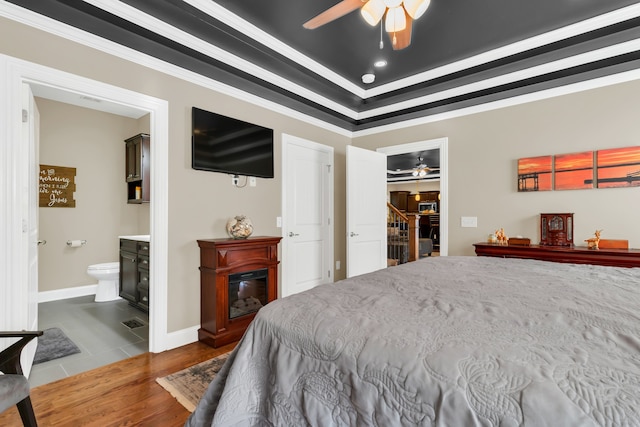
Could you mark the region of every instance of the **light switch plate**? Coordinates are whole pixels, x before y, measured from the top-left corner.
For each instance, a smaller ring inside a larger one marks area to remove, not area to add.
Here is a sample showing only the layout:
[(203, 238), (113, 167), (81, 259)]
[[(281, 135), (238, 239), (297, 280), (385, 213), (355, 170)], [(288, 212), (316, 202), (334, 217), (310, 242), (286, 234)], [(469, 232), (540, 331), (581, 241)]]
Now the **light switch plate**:
[(477, 228), (477, 217), (461, 217), (461, 227), (468, 227)]

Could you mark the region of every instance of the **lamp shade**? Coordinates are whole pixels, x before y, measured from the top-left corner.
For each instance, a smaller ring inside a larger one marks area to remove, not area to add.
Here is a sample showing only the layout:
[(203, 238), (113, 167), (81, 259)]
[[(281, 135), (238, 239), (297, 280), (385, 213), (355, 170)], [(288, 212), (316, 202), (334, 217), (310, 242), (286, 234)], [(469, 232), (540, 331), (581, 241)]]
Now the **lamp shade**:
[(360, 10), (362, 16), (368, 24), (372, 26), (376, 26), (380, 21), (384, 15), (386, 8), (385, 3), (381, 0), (369, 0)]
[(398, 7), (402, 4), (402, 0), (383, 0), (383, 2), (387, 8), (391, 8), (390, 9)]
[(412, 19), (417, 19), (424, 14), (424, 12), (428, 9), (431, 0), (404, 0), (403, 5), (409, 15)]
[(389, 9), (386, 14), (386, 18), (385, 25), (386, 31), (390, 33), (402, 31), (406, 28), (406, 17), (404, 9), (401, 7), (394, 7), (396, 8)]

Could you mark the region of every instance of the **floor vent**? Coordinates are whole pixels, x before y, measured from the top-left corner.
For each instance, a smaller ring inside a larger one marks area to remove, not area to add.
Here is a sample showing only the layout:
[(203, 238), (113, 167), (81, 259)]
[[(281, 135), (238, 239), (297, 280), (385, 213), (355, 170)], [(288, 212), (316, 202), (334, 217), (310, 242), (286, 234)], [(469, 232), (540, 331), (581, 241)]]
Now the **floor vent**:
[(137, 319), (133, 318), (135, 319), (132, 319), (121, 322), (122, 324), (131, 329), (139, 328), (140, 327), (145, 326), (145, 324), (141, 321)]

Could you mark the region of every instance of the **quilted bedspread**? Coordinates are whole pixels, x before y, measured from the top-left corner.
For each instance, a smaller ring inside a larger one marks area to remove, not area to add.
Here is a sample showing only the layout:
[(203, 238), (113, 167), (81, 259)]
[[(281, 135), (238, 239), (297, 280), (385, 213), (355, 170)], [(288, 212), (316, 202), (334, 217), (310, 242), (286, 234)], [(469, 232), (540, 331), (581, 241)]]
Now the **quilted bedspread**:
[(640, 426), (640, 268), (622, 268), (483, 257), (434, 257), (352, 278), (275, 301), (262, 308), (187, 422), (187, 426), (502, 426)]

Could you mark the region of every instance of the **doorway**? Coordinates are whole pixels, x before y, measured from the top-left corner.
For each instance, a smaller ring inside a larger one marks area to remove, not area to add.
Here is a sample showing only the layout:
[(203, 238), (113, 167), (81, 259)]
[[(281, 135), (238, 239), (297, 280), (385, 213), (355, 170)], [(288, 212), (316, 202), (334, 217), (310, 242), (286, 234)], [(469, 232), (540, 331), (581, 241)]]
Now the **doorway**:
[(0, 268), (4, 273), (5, 283), (20, 283), (24, 286), (3, 287), (0, 291), (0, 297), (5, 328), (18, 330), (32, 327), (36, 322), (29, 318), (29, 308), (38, 295), (28, 291), (27, 282), (35, 279), (28, 276), (26, 268), (30, 246), (36, 246), (37, 242), (29, 240), (28, 245), (23, 245), (23, 234), (37, 206), (30, 201), (26, 191), (12, 191), (16, 188), (29, 189), (28, 183), (20, 172), (31, 165), (20, 146), (20, 139), (22, 132), (21, 92), (23, 83), (38, 85), (76, 96), (80, 95), (96, 100), (107, 102), (122, 108), (137, 109), (150, 115), (150, 129), (154, 137), (154, 149), (151, 153), (151, 216), (150, 233), (153, 237), (151, 244), (150, 277), (154, 285), (150, 295), (150, 316), (149, 351), (160, 352), (167, 349), (167, 281), (168, 201), (168, 105), (166, 101), (14, 58), (0, 55), (0, 81), (6, 90), (5, 95), (0, 101), (0, 115), (5, 121), (5, 131), (0, 136), (1, 157), (6, 160), (0, 194), (10, 207), (1, 214), (7, 233), (0, 249)]
[[(384, 153), (389, 156), (393, 155), (417, 152), (428, 150), (439, 150), (439, 166), (440, 170), (439, 187), (440, 196), (439, 205), (439, 254), (445, 257), (448, 253), (448, 162), (448, 138), (441, 138), (378, 148), (377, 151)], [(413, 185), (415, 186), (415, 180)]]
[[(29, 377), (32, 387), (53, 381), (149, 351), (149, 313), (129, 306), (127, 301), (118, 297), (117, 285), (98, 289), (97, 276), (87, 274), (87, 267), (98, 265), (118, 278), (119, 237), (149, 235), (150, 207), (148, 203), (128, 204), (125, 178), (125, 139), (141, 132), (149, 133), (149, 115), (138, 110), (126, 115), (111, 110), (118, 109), (105, 102), (92, 101), (99, 109), (59, 101), (60, 95), (47, 90), (40, 94), (41, 86), (31, 84), (39, 114), (39, 162), (42, 175), (65, 172), (73, 190), (65, 194), (63, 207), (43, 196), (38, 209), (38, 237), (44, 243), (38, 247), (38, 308), (38, 330), (45, 330), (45, 337), (58, 331), (68, 337), (82, 352), (50, 360), (41, 351)], [(67, 244), (74, 238), (74, 246)]]

